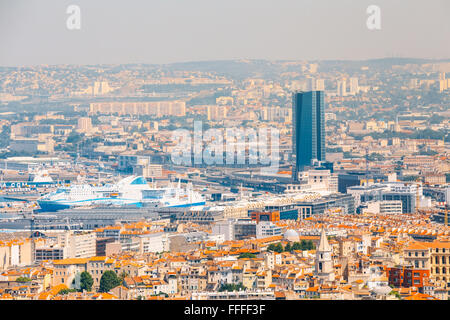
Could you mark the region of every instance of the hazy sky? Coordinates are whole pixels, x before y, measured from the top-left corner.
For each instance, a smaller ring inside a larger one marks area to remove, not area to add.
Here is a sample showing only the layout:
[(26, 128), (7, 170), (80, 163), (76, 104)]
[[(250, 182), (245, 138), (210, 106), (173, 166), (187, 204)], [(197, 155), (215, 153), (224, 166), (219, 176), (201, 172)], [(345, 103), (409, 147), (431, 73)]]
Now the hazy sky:
[[(450, 0), (122, 0), (0, 0), (0, 66), (50, 64), (167, 63), (189, 61), (235, 59), (286, 59), (290, 60), (311, 59), (363, 59), (387, 57), (450, 58)], [(366, 10), (371, 3), (381, 7), (381, 31), (370, 31), (366, 26), (367, 15)], [(81, 8), (81, 29), (71, 31), (66, 28), (67, 7), (74, 4)]]

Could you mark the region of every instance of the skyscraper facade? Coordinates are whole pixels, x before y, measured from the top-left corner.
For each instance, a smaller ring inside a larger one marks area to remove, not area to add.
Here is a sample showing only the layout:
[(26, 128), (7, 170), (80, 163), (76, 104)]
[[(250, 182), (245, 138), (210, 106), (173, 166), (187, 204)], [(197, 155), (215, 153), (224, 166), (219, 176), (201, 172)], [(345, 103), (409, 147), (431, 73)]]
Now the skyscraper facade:
[(353, 77), (351, 78), (350, 79), (350, 93), (351, 95), (355, 95), (359, 93), (359, 86), (358, 79), (357, 77)]
[(293, 95), (293, 148), (293, 169), (292, 171), (294, 180), (298, 180), (298, 172), (303, 171), (306, 166), (311, 166), (314, 160), (325, 161), (325, 142), (324, 99), (324, 91), (310, 91), (308, 92), (295, 92)]
[(337, 82), (337, 95), (343, 97), (347, 95), (347, 83), (345, 78)]

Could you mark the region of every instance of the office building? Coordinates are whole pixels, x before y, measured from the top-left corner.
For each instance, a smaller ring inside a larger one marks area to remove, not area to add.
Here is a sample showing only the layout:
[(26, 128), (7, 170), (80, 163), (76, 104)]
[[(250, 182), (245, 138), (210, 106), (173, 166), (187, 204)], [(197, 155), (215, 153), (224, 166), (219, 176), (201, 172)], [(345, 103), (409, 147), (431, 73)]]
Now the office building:
[(347, 86), (346, 81), (346, 79), (342, 79), (342, 80), (337, 82), (337, 95), (343, 97), (347, 95), (346, 86)]
[(212, 235), (224, 235), (224, 241), (235, 240), (241, 240), (248, 239), (256, 237), (257, 225), (256, 221), (253, 221), (249, 219), (229, 219), (225, 221), (220, 221), (213, 225), (212, 230)]
[(276, 236), (282, 236), (282, 229), (273, 223), (269, 221), (262, 221), (257, 224), (256, 229), (256, 238), (258, 239)]
[(162, 101), (140, 102), (119, 102), (106, 102), (90, 103), (90, 114), (117, 114), (121, 116), (126, 115), (152, 115), (157, 117), (168, 116), (186, 116), (186, 103), (183, 101)]
[(353, 77), (351, 78), (350, 79), (350, 93), (351, 95), (355, 95), (359, 93), (359, 87), (358, 78), (354, 77)]
[(67, 254), (68, 249), (67, 247), (63, 247), (56, 245), (52, 245), (48, 246), (35, 248), (35, 262), (39, 262), (47, 260), (59, 260), (66, 259), (68, 256), (68, 252)]
[(327, 212), (335, 211), (339, 211), (343, 214), (355, 214), (355, 200), (353, 196), (349, 194), (337, 194), (339, 193), (321, 197), (321, 198), (309, 201), (302, 201), (297, 203), (296, 206), (298, 209), (298, 214), (300, 219), (305, 219), (317, 214), (323, 214)]
[[(431, 206), (431, 199), (423, 196), (423, 191), (421, 186), (418, 187), (414, 184), (408, 184), (400, 182), (387, 182), (383, 183), (379, 183), (371, 185), (361, 186), (353, 186), (347, 188), (347, 193), (353, 195), (355, 198), (355, 202), (357, 206), (367, 206), (367, 202), (377, 201), (381, 201), (389, 205), (385, 209), (385, 211), (398, 211), (399, 206), (394, 210), (391, 206), (395, 203), (401, 202), (401, 209), (402, 213), (414, 213), (416, 210), (416, 206), (426, 208)], [(419, 197), (419, 202), (417, 205), (417, 197)], [(388, 209), (389, 206), (392, 208)]]
[(96, 255), (96, 233), (90, 232), (75, 232), (65, 232), (57, 235), (58, 241), (58, 245), (67, 248), (67, 258), (86, 258), (91, 257)]
[(306, 84), (306, 91), (324, 91), (325, 89), (325, 80), (323, 79), (308, 78), (308, 80)]
[(218, 121), (223, 120), (227, 118), (227, 114), (228, 108), (225, 106), (212, 105), (208, 105), (206, 108), (207, 110), (207, 119), (209, 120)]
[(306, 166), (311, 166), (315, 161), (325, 161), (325, 138), (324, 115), (324, 91), (310, 91), (308, 92), (297, 92), (293, 94), (293, 171), (293, 179), (298, 182), (298, 172), (303, 171)]
[(90, 133), (92, 130), (92, 123), (91, 118), (87, 117), (83, 117), (78, 119), (77, 131), (79, 132), (86, 133)]
[(344, 172), (340, 172), (338, 175), (338, 192), (342, 193), (346, 193), (348, 188), (354, 186), (359, 186), (366, 185), (369, 183), (378, 183), (390, 181), (395, 181), (396, 177), (395, 173), (393, 174), (387, 174), (375, 172), (351, 171)]
[(361, 213), (378, 214), (402, 214), (402, 202), (399, 200), (386, 201), (388, 200), (384, 201), (373, 201), (365, 203), (365, 205), (361, 207)]

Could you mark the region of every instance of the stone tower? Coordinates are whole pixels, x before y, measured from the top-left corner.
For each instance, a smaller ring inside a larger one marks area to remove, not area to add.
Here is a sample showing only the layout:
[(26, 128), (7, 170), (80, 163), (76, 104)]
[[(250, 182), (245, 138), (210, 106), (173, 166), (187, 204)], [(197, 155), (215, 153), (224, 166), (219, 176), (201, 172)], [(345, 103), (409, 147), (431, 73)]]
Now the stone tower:
[(321, 233), (319, 246), (316, 250), (315, 273), (315, 275), (319, 277), (319, 279), (325, 282), (329, 282), (334, 281), (335, 277), (334, 268), (332, 258), (332, 249), (328, 242), (326, 233), (324, 228), (322, 228)]

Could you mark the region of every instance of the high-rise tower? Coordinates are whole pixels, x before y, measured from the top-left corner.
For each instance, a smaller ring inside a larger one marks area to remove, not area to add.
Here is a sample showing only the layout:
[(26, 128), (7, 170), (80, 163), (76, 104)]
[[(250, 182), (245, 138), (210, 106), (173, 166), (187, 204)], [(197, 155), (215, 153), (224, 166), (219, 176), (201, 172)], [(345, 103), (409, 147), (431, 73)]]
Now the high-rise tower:
[(293, 150), (293, 180), (298, 181), (298, 172), (303, 171), (305, 167), (313, 165), (314, 161), (325, 161), (325, 137), (324, 104), (324, 91), (310, 91), (308, 92), (297, 92), (293, 94), (293, 110), (292, 114), (293, 120), (293, 140), (292, 144)]
[(358, 79), (357, 77), (354, 77), (350, 78), (350, 94), (355, 95), (359, 93), (359, 86)]

